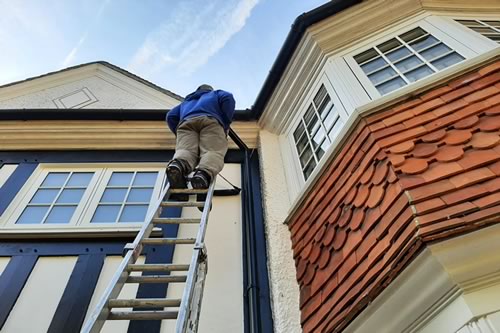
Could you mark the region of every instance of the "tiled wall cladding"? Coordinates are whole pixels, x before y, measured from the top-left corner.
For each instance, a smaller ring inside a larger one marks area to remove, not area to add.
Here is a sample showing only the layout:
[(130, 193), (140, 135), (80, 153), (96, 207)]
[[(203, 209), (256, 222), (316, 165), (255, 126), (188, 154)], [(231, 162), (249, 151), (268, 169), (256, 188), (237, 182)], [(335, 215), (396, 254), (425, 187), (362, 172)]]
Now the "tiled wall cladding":
[(324, 173), (307, 200), (291, 220), (290, 226), (298, 280), (301, 292), (300, 305), (304, 332), (340, 332), (371, 301), (378, 295), (427, 244), (473, 230), (500, 220), (500, 60), (395, 107), (365, 118), (359, 123), (339, 154)]

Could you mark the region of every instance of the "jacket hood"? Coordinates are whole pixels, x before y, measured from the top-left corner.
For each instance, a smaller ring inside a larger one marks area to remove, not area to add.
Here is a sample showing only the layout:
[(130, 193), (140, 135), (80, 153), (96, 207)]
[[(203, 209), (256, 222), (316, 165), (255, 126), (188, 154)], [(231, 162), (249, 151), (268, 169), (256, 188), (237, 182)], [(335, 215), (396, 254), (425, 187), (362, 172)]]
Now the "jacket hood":
[(193, 100), (198, 99), (203, 95), (207, 93), (211, 92), (211, 90), (203, 90), (199, 89), (201, 90), (196, 90), (195, 92), (191, 93), (190, 94), (186, 96), (185, 100)]

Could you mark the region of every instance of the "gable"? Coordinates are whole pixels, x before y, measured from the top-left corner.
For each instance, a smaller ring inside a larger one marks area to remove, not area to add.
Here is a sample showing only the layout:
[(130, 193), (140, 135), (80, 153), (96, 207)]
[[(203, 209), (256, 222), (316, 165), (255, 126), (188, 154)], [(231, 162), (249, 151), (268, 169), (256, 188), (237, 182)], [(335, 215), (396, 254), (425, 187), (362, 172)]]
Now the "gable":
[(181, 101), (180, 97), (135, 76), (110, 64), (102, 63), (93, 63), (88, 65), (78, 66), (57, 72), (26, 80), (21, 82), (0, 87), (0, 109), (45, 108), (59, 108), (63, 109), (74, 108), (153, 109), (168, 109), (176, 105)]

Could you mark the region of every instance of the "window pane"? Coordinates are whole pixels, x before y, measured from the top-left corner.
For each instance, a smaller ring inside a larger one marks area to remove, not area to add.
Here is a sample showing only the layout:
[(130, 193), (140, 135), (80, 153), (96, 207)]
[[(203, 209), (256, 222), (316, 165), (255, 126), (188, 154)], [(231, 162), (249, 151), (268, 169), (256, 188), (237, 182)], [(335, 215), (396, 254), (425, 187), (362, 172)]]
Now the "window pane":
[(396, 66), (401, 72), (405, 72), (416, 67), (417, 66), (423, 63), (419, 58), (415, 56), (412, 56), (408, 58), (397, 63), (396, 62)]
[(318, 118), (315, 114), (313, 118), (313, 119), (309, 124), (307, 127), (308, 133), (312, 134), (316, 132), (320, 125), (319, 120), (318, 122)]
[(381, 68), (388, 64), (387, 63), (383, 58), (379, 57), (361, 66), (361, 67), (365, 73), (369, 73)]
[(149, 202), (151, 198), (153, 190), (154, 189), (131, 189), (127, 199), (127, 202)]
[(406, 85), (405, 81), (402, 78), (398, 77), (394, 79), (382, 84), (381, 85), (377, 87), (377, 89), (382, 95), (386, 94)]
[(432, 63), (437, 69), (441, 70), (459, 62), (460, 62), (465, 59), (460, 55), (456, 53), (452, 53), (444, 57), (433, 62)]
[(451, 51), (451, 49), (442, 43), (439, 44), (433, 47), (422, 52), (421, 54), (425, 59), (429, 61), (446, 53), (450, 51)]
[(68, 182), (66, 186), (83, 187), (87, 187), (93, 175), (93, 173), (73, 173)]
[(123, 202), (125, 198), (127, 191), (127, 189), (106, 189), (101, 199), (101, 202), (112, 202), (114, 203)]
[(354, 58), (358, 64), (361, 64), (369, 60), (379, 56), (378, 52), (374, 49), (372, 48), (360, 54), (355, 56)]
[(410, 44), (414, 49), (418, 51), (428, 47), (435, 44), (439, 42), (436, 38), (430, 35), (429, 36), (422, 38), (413, 43)]
[(312, 151), (310, 146), (308, 145), (306, 149), (305, 149), (303, 153), (300, 157), (301, 164), (302, 166), (306, 164), (312, 156)]
[(339, 118), (339, 116), (332, 108), (332, 110), (328, 115), (326, 119), (324, 121), (325, 126), (327, 130), (331, 130), (330, 129), (338, 118)]
[(148, 206), (146, 205), (125, 205), (124, 209), (120, 218), (119, 222), (144, 222), (146, 215)]
[(299, 123), (293, 135), (296, 142), (299, 140), (304, 133), (304, 126), (301, 124), (303, 123)]
[(91, 222), (96, 223), (115, 223), (119, 212), (121, 207), (122, 206), (116, 205), (99, 205), (96, 210)]
[(411, 54), (411, 51), (406, 47), (402, 47), (388, 54), (387, 55), (388, 59), (393, 62), (394, 62), (407, 56)]
[(498, 28), (500, 28), (500, 20), (498, 21), (483, 21), (483, 23), (484, 23), (491, 26)]
[(339, 117), (335, 124), (329, 132), (328, 137), (329, 135), (330, 140), (332, 141), (337, 137), (341, 130), (344, 124), (342, 120)]
[(370, 75), (369, 74), (369, 79), (375, 84), (377, 84), (386, 80), (398, 74), (390, 67), (389, 67), (377, 72)]
[(133, 176), (133, 172), (113, 172), (113, 173), (110, 180), (108, 184), (108, 186), (129, 186), (131, 182)]
[(301, 154), (303, 150), (308, 144), (308, 139), (306, 135), (303, 135), (299, 142), (297, 142), (297, 148), (299, 155)]
[(312, 105), (310, 105), (310, 106), (303, 118), (306, 125), (308, 125), (313, 118), (314, 117), (315, 119), (315, 113)]
[(319, 104), (320, 105), (327, 94), (326, 88), (323, 86), (325, 85), (321, 85), (321, 86), (313, 101), (317, 108), (319, 108)]
[(85, 190), (83, 189), (64, 189), (63, 191), (57, 200), (57, 203), (73, 203), (78, 204), (80, 201), (82, 197)]
[(330, 102), (330, 97), (327, 95), (320, 106), (318, 106), (318, 112), (323, 119), (325, 115), (328, 110), (328, 108), (327, 107)]
[(155, 184), (158, 176), (158, 172), (138, 172), (135, 177), (133, 184), (133, 186), (148, 186), (153, 187)]
[(306, 180), (307, 180), (313, 171), (316, 165), (316, 163), (314, 159), (313, 158), (303, 171)]
[(377, 48), (384, 53), (386, 53), (400, 46), (401, 46), (401, 44), (398, 40), (394, 38), (384, 43), (378, 45)]
[(44, 206), (40, 207), (27, 207), (16, 222), (16, 224), (37, 224), (41, 223), (49, 207), (47, 206)]
[(52, 189), (39, 189), (35, 194), (31, 200), (30, 203), (43, 204), (49, 204), (53, 203), (59, 191), (60, 190)]
[(74, 212), (76, 208), (76, 206), (55, 206), (51, 211), (48, 216), (45, 222), (46, 223), (69, 223)]
[(402, 39), (406, 42), (408, 43), (418, 38), (427, 34), (427, 32), (421, 28), (420, 27), (412, 30), (399, 36)]
[(325, 130), (321, 127), (314, 136), (312, 141), (313, 145), (315, 148), (322, 143), (324, 139), (326, 136)]
[(404, 74), (411, 82), (414, 82), (420, 79), (430, 75), (434, 73), (434, 72), (431, 68), (426, 65), (424, 65), (414, 70)]
[(49, 173), (45, 179), (41, 186), (44, 187), (62, 187), (66, 180), (69, 174), (70, 173)]

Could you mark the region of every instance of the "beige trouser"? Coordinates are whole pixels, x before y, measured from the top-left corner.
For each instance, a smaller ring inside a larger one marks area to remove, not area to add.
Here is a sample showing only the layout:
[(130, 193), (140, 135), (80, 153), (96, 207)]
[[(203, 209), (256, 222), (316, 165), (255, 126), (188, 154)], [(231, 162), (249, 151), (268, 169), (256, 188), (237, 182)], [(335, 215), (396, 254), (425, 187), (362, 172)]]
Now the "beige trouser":
[(192, 172), (196, 167), (209, 173), (212, 178), (218, 174), (222, 169), (224, 165), (224, 157), (228, 148), (228, 141), (224, 129), (215, 118), (203, 116), (185, 120), (177, 127), (176, 151), (173, 159), (178, 159), (183, 161), (189, 169), (187, 171)]

